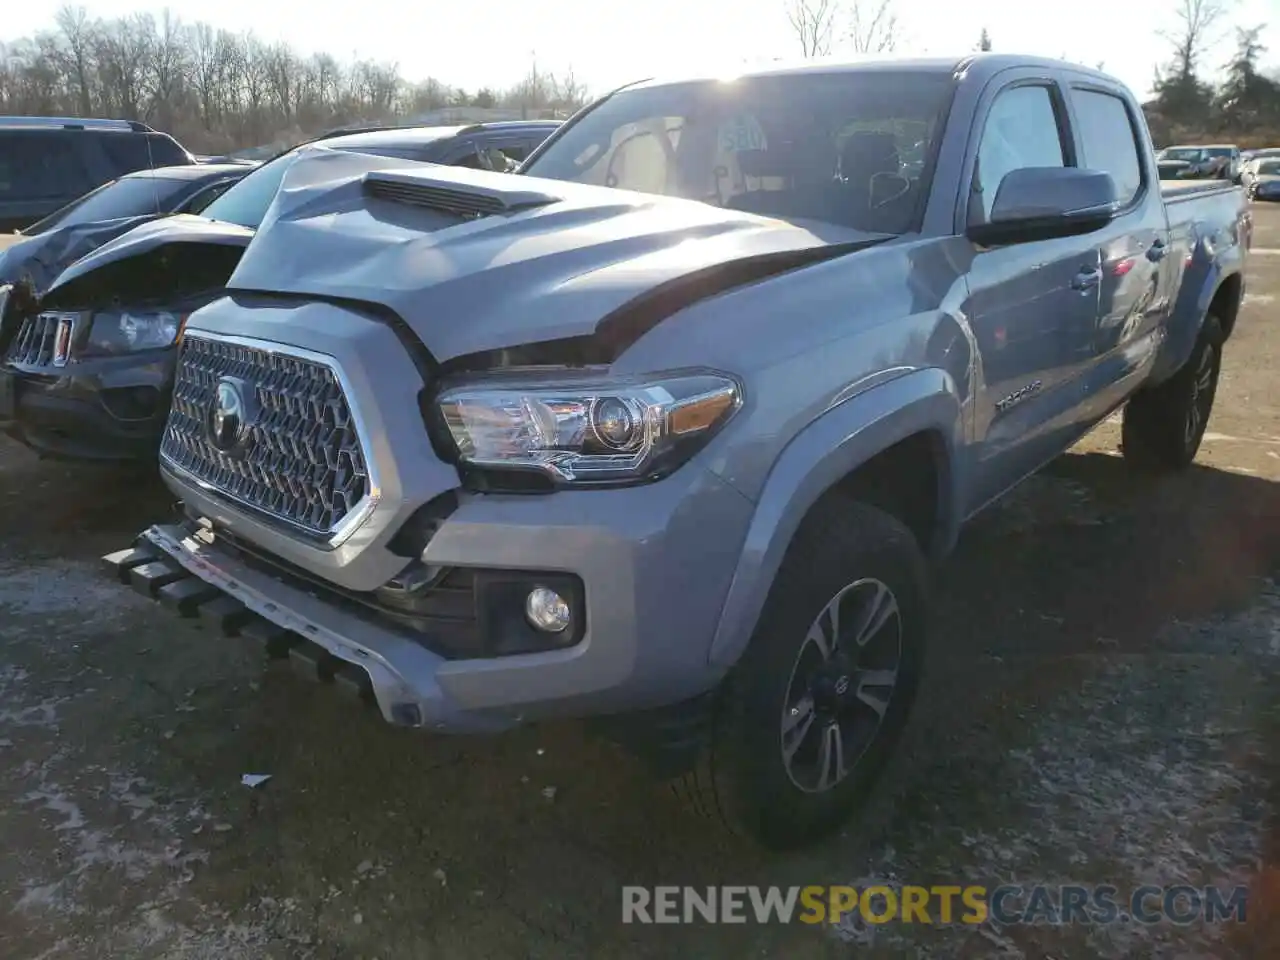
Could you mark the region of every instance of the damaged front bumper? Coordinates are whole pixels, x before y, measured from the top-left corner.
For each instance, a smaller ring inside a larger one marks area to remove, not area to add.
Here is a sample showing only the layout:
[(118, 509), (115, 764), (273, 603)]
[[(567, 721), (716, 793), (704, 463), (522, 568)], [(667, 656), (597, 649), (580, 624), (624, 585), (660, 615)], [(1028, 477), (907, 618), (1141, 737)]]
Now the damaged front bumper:
[(499, 730), (519, 723), (519, 715), (464, 710), (433, 679), (447, 660), (388, 630), (377, 630), (357, 617), (252, 568), (203, 541), (187, 525), (156, 525), (143, 532), (132, 547), (102, 558), (107, 567), (123, 583), (185, 616), (203, 620), (226, 636), (245, 636), (262, 643), (269, 658), (289, 660), (308, 679), (333, 684), (339, 691), (377, 706), (385, 720), (395, 725), (478, 732)]
[[(313, 679), (331, 683), (371, 702), (389, 723), (443, 732), (490, 732), (550, 717), (591, 717), (641, 711), (689, 700), (715, 687), (724, 671), (709, 661), (709, 649), (737, 554), (723, 545), (738, 541), (752, 506), (705, 471), (689, 468), (651, 486), (534, 497), (469, 496), (440, 526), (424, 553), (428, 564), (472, 577), (473, 591), (465, 600), (477, 639), (449, 645), (440, 620), (415, 628), (389, 616), (363, 593), (309, 576), (276, 557), (265, 557), (236, 535), (202, 523), (188, 507), (186, 520), (147, 528), (130, 548), (104, 558), (120, 581), (188, 616), (211, 621), (222, 633), (247, 635), (265, 643), (270, 657), (289, 658)], [(517, 650), (509, 641), (524, 620), (524, 600), (532, 584), (558, 582), (567, 583), (583, 625), (567, 647)]]
[(170, 348), (132, 355), (77, 360), (65, 367), (0, 365), (0, 430), (43, 456), (61, 459), (113, 461), (147, 461), (155, 458), (166, 421), (177, 353), (176, 349)]

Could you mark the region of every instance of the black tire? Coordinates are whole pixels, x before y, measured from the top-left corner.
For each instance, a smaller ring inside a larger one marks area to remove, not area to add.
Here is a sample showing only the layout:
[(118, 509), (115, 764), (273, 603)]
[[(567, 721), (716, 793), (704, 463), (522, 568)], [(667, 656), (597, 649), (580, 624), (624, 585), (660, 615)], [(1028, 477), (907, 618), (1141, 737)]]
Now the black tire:
[(1154, 387), (1144, 389), (1130, 399), (1124, 409), (1122, 427), (1122, 452), (1127, 461), (1145, 470), (1168, 471), (1184, 469), (1192, 463), (1198, 451), (1211, 414), (1220, 373), (1223, 341), (1221, 324), (1215, 316), (1208, 315), (1189, 359), (1173, 377)]
[[(817, 840), (838, 828), (864, 801), (902, 732), (918, 687), (926, 642), (928, 597), (925, 557), (911, 532), (893, 516), (863, 504), (828, 498), (810, 512), (789, 548), (748, 647), (717, 694), (710, 744), (698, 766), (676, 785), (677, 792), (696, 810), (717, 816), (732, 832), (774, 849), (789, 849)], [(882, 584), (897, 602), (897, 631), (890, 619), (861, 646), (852, 640), (863, 603), (880, 594)], [(842, 596), (845, 652), (823, 660), (823, 648), (807, 636), (833, 599)], [(810, 788), (836, 767), (821, 768), (821, 759), (838, 741), (841, 749), (858, 751), (844, 778), (815, 793), (801, 786), (811, 776)], [(813, 719), (804, 724), (807, 738), (794, 752), (795, 764), (784, 760), (784, 714), (795, 719), (806, 689)], [(872, 682), (888, 674), (890, 639), (896, 633), (898, 654), (894, 686)], [(877, 725), (871, 699), (885, 706)], [(842, 718), (830, 740), (831, 717)], [(860, 666), (836, 663), (858, 657)]]

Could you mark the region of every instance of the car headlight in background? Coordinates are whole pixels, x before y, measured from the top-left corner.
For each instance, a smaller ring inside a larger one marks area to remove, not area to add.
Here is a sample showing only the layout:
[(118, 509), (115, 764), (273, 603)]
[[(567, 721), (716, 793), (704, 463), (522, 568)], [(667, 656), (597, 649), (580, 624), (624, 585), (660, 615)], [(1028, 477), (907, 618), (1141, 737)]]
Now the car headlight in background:
[(521, 380), (498, 376), (442, 390), (437, 405), (463, 463), (482, 468), (538, 471), (561, 483), (637, 482), (667, 474), (693, 455), (742, 404), (741, 389), (736, 381), (722, 374), (695, 372), (641, 378), (567, 377), (556, 379), (526, 375)]
[(186, 316), (173, 311), (161, 310), (114, 310), (94, 313), (84, 347), (85, 355), (113, 355), (171, 346), (177, 341)]

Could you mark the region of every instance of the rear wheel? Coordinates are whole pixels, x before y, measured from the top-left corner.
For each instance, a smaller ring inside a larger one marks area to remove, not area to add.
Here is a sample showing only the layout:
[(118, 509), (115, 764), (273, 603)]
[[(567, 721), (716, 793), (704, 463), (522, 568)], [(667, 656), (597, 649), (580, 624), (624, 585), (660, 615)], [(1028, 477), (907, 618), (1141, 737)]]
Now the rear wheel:
[(813, 841), (837, 828), (864, 800), (901, 734), (918, 686), (926, 636), (926, 578), (924, 556), (910, 531), (895, 518), (869, 506), (832, 501), (818, 506), (796, 535), (746, 651), (719, 694), (710, 749), (700, 765), (678, 787), (695, 806), (718, 815), (730, 829), (776, 849)]
[(1223, 338), (1220, 322), (1211, 315), (1206, 318), (1199, 338), (1188, 361), (1172, 378), (1157, 386), (1142, 390), (1128, 402), (1123, 413), (1122, 451), (1126, 459), (1142, 468), (1160, 470), (1183, 469), (1192, 463), (1201, 444), (1213, 406), (1220, 372)]

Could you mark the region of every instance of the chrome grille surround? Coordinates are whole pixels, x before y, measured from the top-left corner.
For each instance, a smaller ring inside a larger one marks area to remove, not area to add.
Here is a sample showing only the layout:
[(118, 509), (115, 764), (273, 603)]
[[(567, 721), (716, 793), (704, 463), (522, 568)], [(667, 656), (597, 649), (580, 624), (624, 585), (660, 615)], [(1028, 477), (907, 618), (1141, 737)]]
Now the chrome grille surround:
[(67, 361), (71, 338), (74, 332), (76, 315), (72, 314), (46, 312), (23, 318), (7, 347), (3, 358), (6, 363), (32, 368), (64, 366)]
[[(372, 513), (381, 498), (375, 465), (366, 446), (367, 431), (348, 398), (353, 394), (339, 365), (331, 357), (299, 348), (255, 339), (192, 331), (184, 336), (178, 363), (171, 411), (161, 446), (160, 462), (179, 478), (323, 549), (335, 549), (347, 541)], [(258, 415), (246, 426), (243, 450), (229, 454), (215, 447), (208, 425), (221, 379), (234, 378), (251, 389)]]

